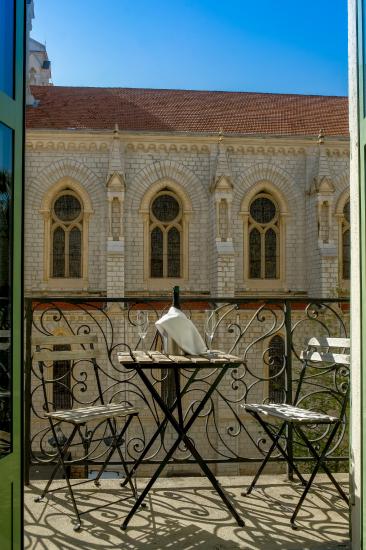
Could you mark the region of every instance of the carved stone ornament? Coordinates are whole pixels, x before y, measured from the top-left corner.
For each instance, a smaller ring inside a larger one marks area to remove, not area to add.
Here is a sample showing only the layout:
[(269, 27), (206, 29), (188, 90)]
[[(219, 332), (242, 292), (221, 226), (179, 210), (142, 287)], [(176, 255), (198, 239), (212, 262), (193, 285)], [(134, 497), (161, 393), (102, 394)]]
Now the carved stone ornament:
[(327, 176), (320, 177), (322, 178), (315, 177), (311, 186), (310, 190), (310, 194), (319, 194), (326, 195), (333, 194), (335, 191), (335, 187), (331, 179)]
[(228, 192), (233, 190), (233, 185), (230, 177), (222, 175), (214, 179), (211, 186), (211, 192), (220, 191)]
[(117, 192), (126, 190), (125, 189), (125, 184), (124, 179), (122, 175), (116, 172), (113, 172), (109, 177), (107, 181), (107, 189), (111, 191), (117, 191)]

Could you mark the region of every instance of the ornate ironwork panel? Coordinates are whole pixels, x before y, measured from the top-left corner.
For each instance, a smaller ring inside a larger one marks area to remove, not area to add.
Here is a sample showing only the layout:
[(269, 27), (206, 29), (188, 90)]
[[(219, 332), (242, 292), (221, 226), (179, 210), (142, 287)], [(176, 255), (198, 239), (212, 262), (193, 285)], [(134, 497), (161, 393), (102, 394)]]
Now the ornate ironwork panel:
[[(228, 372), (191, 429), (190, 436), (208, 463), (245, 462), (259, 461), (269, 446), (269, 441), (248, 418), (241, 405), (247, 402), (263, 402), (269, 399), (282, 400), (295, 395), (301, 364), (299, 357), (305, 338), (316, 335), (342, 337), (348, 334), (348, 304), (346, 299), (321, 300), (308, 303), (300, 299), (260, 301), (256, 298), (234, 299), (215, 298), (209, 299), (180, 297), (183, 309), (196, 325), (199, 331), (204, 335), (204, 309), (215, 308), (217, 320), (213, 343), (214, 348), (239, 355), (242, 359), (242, 365)], [(62, 330), (69, 334), (94, 333), (98, 338), (98, 348), (102, 351), (103, 391), (107, 401), (117, 401), (136, 406), (141, 412), (139, 418), (128, 431), (124, 451), (131, 464), (140, 455), (162, 418), (162, 414), (140, 382), (135, 370), (124, 369), (117, 360), (117, 352), (140, 347), (139, 329), (136, 325), (136, 309), (148, 311), (150, 320), (145, 343), (151, 350), (160, 345), (154, 322), (167, 310), (171, 298), (109, 299), (96, 298), (91, 301), (62, 298), (62, 303), (40, 298), (29, 301), (27, 310), (31, 316), (31, 330), (27, 336), (28, 348), (32, 354), (32, 338), (37, 335), (51, 335)], [(30, 356), (27, 360), (31, 382), (27, 405), (31, 411), (31, 419), (27, 428), (33, 463), (47, 463), (56, 459), (48, 425), (45, 421), (39, 378)], [(335, 371), (314, 372), (304, 384), (300, 402), (308, 407), (328, 411), (336, 411), (340, 395), (347, 390), (348, 374), (340, 368)], [(68, 383), (71, 403), (75, 408), (80, 403), (93, 402), (93, 388), (86, 368), (82, 366), (72, 369)], [(216, 370), (205, 369), (201, 371), (184, 396), (184, 418), (188, 419), (204, 394), (210, 387), (210, 382)], [(99, 464), (110, 443), (107, 428), (103, 425), (89, 429), (98, 430), (100, 442), (96, 447), (87, 450), (88, 465)], [(344, 419), (342, 432), (328, 453), (334, 461), (345, 460), (348, 454), (347, 419)], [(167, 428), (148, 453), (145, 460), (147, 464), (159, 462), (162, 451), (170, 448), (172, 434)], [(149, 376), (158, 391), (166, 397), (166, 371), (151, 369)], [(299, 461), (312, 460), (294, 434), (289, 449)], [(194, 459), (182, 444), (174, 455), (173, 462), (194, 464)], [(322, 445), (324, 434), (309, 431), (317, 447)], [(190, 370), (181, 369), (181, 385), (189, 380)], [(87, 452), (74, 448), (71, 453)]]

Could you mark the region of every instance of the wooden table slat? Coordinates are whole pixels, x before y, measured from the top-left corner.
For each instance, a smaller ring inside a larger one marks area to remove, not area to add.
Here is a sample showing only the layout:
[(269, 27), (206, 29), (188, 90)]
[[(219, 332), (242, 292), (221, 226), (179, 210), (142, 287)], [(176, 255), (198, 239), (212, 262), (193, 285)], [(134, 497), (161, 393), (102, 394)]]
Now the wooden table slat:
[(242, 362), (241, 358), (230, 354), (220, 353), (216, 353), (213, 357), (200, 355), (168, 355), (158, 351), (150, 351), (146, 352), (141, 350), (136, 350), (132, 352), (133, 357), (132, 358), (129, 352), (118, 352), (118, 357), (121, 363), (130, 364), (134, 363), (141, 364), (192, 364), (202, 364), (202, 366), (217, 365), (223, 365), (228, 363), (239, 364)]
[(181, 363), (191, 363), (191, 359), (189, 356), (175, 355), (168, 355), (169, 359), (174, 362)]

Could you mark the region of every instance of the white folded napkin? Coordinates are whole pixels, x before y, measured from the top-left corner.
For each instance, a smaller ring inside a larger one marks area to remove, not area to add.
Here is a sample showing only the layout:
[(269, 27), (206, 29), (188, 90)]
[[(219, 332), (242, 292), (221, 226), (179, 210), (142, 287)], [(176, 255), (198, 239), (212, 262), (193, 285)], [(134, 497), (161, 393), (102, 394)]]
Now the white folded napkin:
[(185, 314), (180, 310), (172, 306), (167, 313), (160, 318), (155, 324), (165, 343), (169, 337), (173, 339), (180, 348), (185, 352), (192, 355), (201, 354), (207, 352), (207, 347), (199, 332), (191, 320), (187, 318)]

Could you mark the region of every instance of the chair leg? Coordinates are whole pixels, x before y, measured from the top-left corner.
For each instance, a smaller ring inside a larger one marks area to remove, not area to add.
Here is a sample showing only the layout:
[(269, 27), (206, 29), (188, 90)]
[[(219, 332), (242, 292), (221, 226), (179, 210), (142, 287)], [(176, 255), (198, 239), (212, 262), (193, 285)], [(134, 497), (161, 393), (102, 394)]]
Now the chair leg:
[(348, 504), (349, 500), (327, 467), (324, 463), (326, 456), (326, 454), (335, 436), (340, 424), (336, 424), (333, 429), (320, 455), (316, 451), (314, 447), (302, 430), (297, 425), (297, 431), (304, 441), (316, 461), (316, 463), (309, 479), (290, 520), (292, 529), (296, 529), (295, 520), (302, 504), (303, 503), (320, 467), (325, 471), (330, 479), (337, 489), (341, 496)]
[[(272, 442), (276, 442), (276, 446), (286, 461), (291, 467), (296, 474), (303, 486), (306, 486), (306, 482), (297, 467), (284, 449), (279, 442), (279, 437), (277, 437), (277, 441), (275, 435), (271, 432), (267, 425), (262, 419), (259, 414), (255, 413), (251, 413), (254, 417), (261, 425)], [(280, 432), (287, 424), (287, 422), (284, 422), (280, 429)]]
[(297, 430), (308, 447), (315, 460), (320, 460), (320, 466), (326, 474), (337, 490), (341, 497), (348, 505), (349, 503), (349, 499), (342, 488), (337, 481), (329, 469), (325, 462), (325, 456), (337, 432), (339, 427), (339, 422), (334, 427), (330, 435), (326, 445), (321, 454), (319, 456), (314, 447), (305, 434), (299, 427)]
[(269, 459), (277, 445), (277, 443), (283, 432), (285, 427), (285, 424), (283, 424), (280, 430), (273, 440), (273, 442), (267, 454), (261, 464), (250, 485), (247, 490), (242, 492), (241, 494), (242, 496), (246, 496), (250, 495), (250, 494), (254, 488), (259, 478)]
[(318, 461), (314, 468), (312, 473), (300, 498), (298, 502), (294, 512), (290, 520), (291, 526), (293, 529), (297, 529), (296, 525), (295, 524), (295, 520), (303, 502), (304, 501), (316, 475), (319, 469), (320, 465), (320, 461)]
[(114, 441), (111, 449), (101, 468), (98, 473), (94, 482), (96, 486), (100, 485), (99, 479), (105, 470), (115, 451), (117, 451), (123, 467), (126, 477), (125, 481), (121, 485), (122, 487), (128, 483), (130, 487), (132, 493), (135, 499), (139, 498), (138, 497), (137, 490), (133, 483), (131, 473), (129, 472), (122, 453), (120, 447), (123, 441), (123, 437), (128, 428), (129, 425), (132, 420), (133, 415), (129, 415), (127, 420), (122, 430), (118, 436), (115, 425), (109, 418), (108, 423)]
[(72, 503), (77, 522), (74, 528), (75, 531), (79, 530), (81, 525), (81, 521), (79, 512), (76, 503), (72, 488), (70, 482), (68, 473), (64, 461), (64, 455), (67, 451), (73, 440), (78, 429), (78, 426), (75, 425), (70, 436), (62, 448), (59, 446), (56, 432), (53, 423), (51, 419), (49, 419), (51, 428), (56, 445), (57, 452), (59, 457), (59, 461), (52, 474), (47, 484), (45, 489), (42, 494), (42, 498), (46, 494), (54, 478), (59, 465), (61, 465), (65, 478), (69, 493)]

